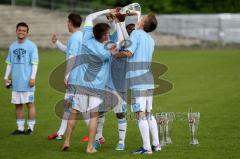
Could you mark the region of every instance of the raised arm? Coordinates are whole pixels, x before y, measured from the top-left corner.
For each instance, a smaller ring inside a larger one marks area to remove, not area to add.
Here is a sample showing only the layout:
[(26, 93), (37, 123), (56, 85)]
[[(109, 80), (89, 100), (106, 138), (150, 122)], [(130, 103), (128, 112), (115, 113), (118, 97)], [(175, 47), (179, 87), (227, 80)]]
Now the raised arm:
[(58, 40), (56, 42), (56, 47), (61, 51), (66, 52), (67, 48), (67, 46), (62, 43)]
[(111, 13), (111, 10), (110, 9), (106, 9), (106, 10), (101, 11), (90, 14), (86, 17), (85, 23), (84, 26), (93, 26), (93, 20), (94, 20), (98, 17), (102, 15)]
[(57, 35), (54, 33), (52, 36), (52, 40), (51, 38), (52, 43), (56, 45), (57, 48), (61, 51), (66, 52), (67, 47), (65, 46), (67, 45), (65, 45), (59, 41)]
[(110, 35), (114, 34), (117, 30), (116, 27), (116, 25), (115, 21), (111, 21), (109, 22), (110, 26)]
[(90, 39), (94, 38), (93, 33), (93, 23), (94, 19), (95, 19), (100, 16), (105, 14), (109, 14), (111, 11), (112, 10), (109, 9), (105, 10), (93, 13), (87, 16), (85, 22), (83, 32), (83, 37), (84, 41), (86, 41)]
[(125, 22), (120, 22), (120, 26), (122, 30), (122, 35), (123, 33), (124, 40), (129, 40), (130, 38), (128, 33), (126, 29), (126, 26)]
[(128, 34), (126, 30), (125, 23), (126, 22), (118, 22), (116, 23), (117, 33), (117, 38), (118, 36), (117, 43), (117, 48), (120, 49), (125, 46), (121, 46), (121, 43), (122, 45), (124, 40), (128, 40), (130, 39)]

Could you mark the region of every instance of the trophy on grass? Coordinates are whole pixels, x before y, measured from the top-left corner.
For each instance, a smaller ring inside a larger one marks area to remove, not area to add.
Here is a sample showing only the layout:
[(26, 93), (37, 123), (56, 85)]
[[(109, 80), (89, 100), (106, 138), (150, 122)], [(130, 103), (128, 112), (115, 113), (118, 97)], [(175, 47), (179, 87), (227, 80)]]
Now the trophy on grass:
[(158, 114), (157, 113), (156, 117), (159, 127), (159, 134), (160, 142), (161, 146), (165, 146), (165, 145), (173, 143), (172, 142), (171, 137), (171, 133), (172, 125), (174, 117), (174, 113), (168, 112), (162, 112)]
[(199, 122), (200, 117), (200, 113), (198, 112), (192, 112), (192, 109), (190, 109), (190, 111), (188, 113), (188, 121), (190, 133), (190, 144), (195, 145), (199, 144), (197, 137)]

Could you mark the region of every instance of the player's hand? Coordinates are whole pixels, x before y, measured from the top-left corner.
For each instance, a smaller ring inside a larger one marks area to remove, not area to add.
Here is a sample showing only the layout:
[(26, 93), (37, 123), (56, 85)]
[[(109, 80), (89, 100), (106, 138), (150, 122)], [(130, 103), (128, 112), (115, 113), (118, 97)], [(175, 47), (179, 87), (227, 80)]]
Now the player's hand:
[(120, 13), (116, 13), (115, 16), (117, 20), (118, 18), (118, 22), (124, 22), (125, 20), (125, 16), (127, 16)]
[(114, 18), (117, 22), (121, 22), (125, 21), (125, 16), (127, 15), (123, 15), (120, 13), (121, 7), (117, 7), (115, 8), (110, 10), (111, 14), (115, 17)]
[(114, 9), (110, 9), (110, 14), (115, 15), (113, 14), (117, 14), (116, 13), (115, 7)]
[(115, 7), (117, 8), (110, 9), (111, 14), (114, 15), (118, 13), (119, 13), (119, 12), (121, 9), (121, 7)]
[(29, 82), (29, 86), (32, 87), (35, 85), (35, 79), (30, 79)]
[(115, 19), (114, 15), (110, 13), (111, 14), (107, 14), (106, 17), (109, 21), (110, 22), (111, 22)]
[(110, 51), (112, 55), (116, 55), (118, 52), (116, 44), (114, 44), (110, 49)]
[(121, 16), (120, 12), (121, 8), (122, 7), (117, 7), (113, 9), (110, 9), (110, 13), (111, 14), (107, 15), (108, 20), (111, 21), (115, 20), (118, 24), (119, 20), (120, 19), (116, 16)]
[(54, 45), (56, 43), (58, 39), (56, 34), (55, 33), (52, 35), (52, 39), (51, 40)]
[(64, 85), (67, 90), (68, 87), (68, 83), (67, 79), (64, 79)]
[(4, 80), (4, 84), (7, 88), (7, 86), (11, 85), (11, 80), (7, 79)]

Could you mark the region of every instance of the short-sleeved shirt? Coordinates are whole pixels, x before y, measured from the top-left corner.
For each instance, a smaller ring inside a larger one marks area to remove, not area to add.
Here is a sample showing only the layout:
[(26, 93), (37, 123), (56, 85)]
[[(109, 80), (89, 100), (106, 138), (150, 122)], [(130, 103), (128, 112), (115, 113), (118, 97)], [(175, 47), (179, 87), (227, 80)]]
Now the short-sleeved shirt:
[(34, 64), (38, 64), (39, 59), (38, 56), (38, 50), (36, 44), (31, 41), (27, 38), (23, 43), (19, 43), (18, 41), (13, 42), (10, 46), (9, 48), (9, 52), (6, 61), (6, 63), (11, 64), (11, 69), (12, 89), (13, 91), (22, 92), (30, 92), (35, 90), (35, 87), (29, 87), (28, 83), (31, 77), (32, 69), (32, 65)]
[(153, 89), (154, 87), (154, 83), (152, 73), (150, 69), (152, 60), (152, 56), (154, 49), (154, 41), (150, 35), (146, 32), (143, 30), (139, 29), (133, 31), (130, 36), (130, 41), (131, 39), (132, 44), (127, 50), (131, 52), (133, 54), (132, 56), (128, 58), (128, 71), (126, 76), (129, 80), (130, 81), (129, 85), (130, 89), (142, 90)]
[[(80, 54), (82, 47), (82, 41), (83, 35), (81, 31), (77, 31), (73, 33), (70, 37), (67, 42), (66, 57), (67, 60), (70, 56), (74, 58), (75, 57)], [(68, 82), (70, 84), (77, 84), (76, 82), (78, 74), (77, 75), (78, 71), (77, 73), (77, 66), (76, 68), (73, 68), (73, 71), (72, 69), (69, 75)]]
[(84, 26), (83, 33), (83, 47), (81, 53), (81, 65), (78, 70), (79, 71), (78, 76), (78, 85), (82, 86), (86, 88), (104, 90), (108, 78), (109, 70), (109, 61), (111, 54), (109, 51), (104, 48), (104, 44), (99, 42), (94, 38), (93, 33), (93, 26)]

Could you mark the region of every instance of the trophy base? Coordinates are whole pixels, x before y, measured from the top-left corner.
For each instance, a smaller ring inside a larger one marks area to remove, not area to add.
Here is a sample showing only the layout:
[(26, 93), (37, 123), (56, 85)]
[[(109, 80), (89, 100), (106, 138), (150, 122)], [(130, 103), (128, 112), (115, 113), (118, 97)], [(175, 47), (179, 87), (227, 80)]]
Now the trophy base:
[(198, 145), (199, 143), (197, 139), (195, 139), (189, 142), (191, 143), (189, 144), (194, 145)]
[(162, 147), (167, 145), (168, 144), (164, 141), (160, 141), (161, 148)]
[(166, 142), (166, 144), (172, 144), (172, 141), (170, 137), (167, 137)]
[(172, 144), (172, 141), (170, 137), (168, 137), (164, 140), (160, 140), (160, 144), (161, 146), (165, 146), (169, 144)]

